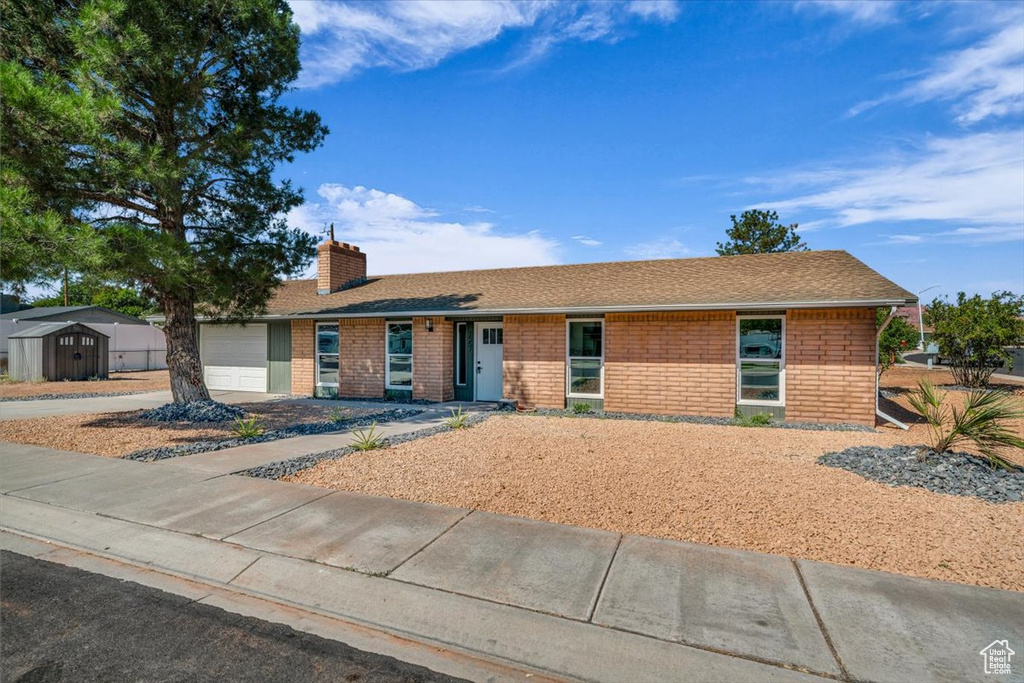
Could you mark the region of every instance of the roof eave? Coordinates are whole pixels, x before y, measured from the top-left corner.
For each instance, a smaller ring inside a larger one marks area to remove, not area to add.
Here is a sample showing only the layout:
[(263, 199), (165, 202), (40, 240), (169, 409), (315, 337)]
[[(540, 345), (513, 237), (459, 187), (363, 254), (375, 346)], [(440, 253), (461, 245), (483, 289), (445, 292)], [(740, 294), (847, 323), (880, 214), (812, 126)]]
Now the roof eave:
[[(623, 313), (675, 312), (721, 310), (735, 310), (739, 311), (785, 309), (882, 307), (911, 305), (917, 302), (916, 298), (886, 298), (880, 299), (829, 301), (774, 301), (746, 303), (724, 302), (701, 304), (559, 307), (508, 308), (459, 310), (376, 311), (347, 313), (327, 310), (301, 313), (269, 314), (253, 317), (251, 321), (267, 321), (301, 319), (395, 318), (428, 317), (463, 317), (509, 315), (596, 314)], [(163, 317), (154, 316), (146, 319), (155, 322), (163, 322)], [(212, 320), (205, 316), (196, 316), (199, 321)]]

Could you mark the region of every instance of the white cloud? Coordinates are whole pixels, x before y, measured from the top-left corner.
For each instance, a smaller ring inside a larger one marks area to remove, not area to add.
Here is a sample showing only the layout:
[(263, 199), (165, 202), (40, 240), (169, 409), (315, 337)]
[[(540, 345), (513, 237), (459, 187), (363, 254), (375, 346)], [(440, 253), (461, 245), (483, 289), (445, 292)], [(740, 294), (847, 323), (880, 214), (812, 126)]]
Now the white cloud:
[(667, 22), (673, 21), (678, 17), (679, 11), (679, 7), (675, 0), (633, 0), (626, 5), (627, 11), (647, 19), (656, 19)]
[(916, 244), (925, 240), (924, 236), (918, 235), (900, 234), (888, 235), (888, 242), (895, 244)]
[(504, 32), (514, 30), (529, 32), (526, 50), (513, 62), (519, 66), (537, 60), (559, 42), (613, 40), (617, 29), (633, 21), (673, 21), (678, 13), (677, 3), (672, 0), (657, 1), (637, 0), (629, 3), (583, 0), (556, 2), (549, 0), (392, 0), (369, 3), (290, 1), (295, 20), (303, 34), (301, 87), (312, 87), (338, 81), (361, 69), (383, 67), (404, 71), (429, 68), (451, 55), (488, 43)]
[(872, 108), (891, 101), (906, 101), (917, 103), (932, 101), (951, 102), (958, 123), (969, 125), (988, 119), (1018, 114), (1024, 109), (1024, 23), (1019, 13), (1011, 21), (999, 22), (999, 28), (975, 45), (942, 55), (926, 71), (914, 75), (915, 79), (898, 92), (857, 104), (847, 113), (853, 117)]
[(679, 258), (692, 255), (693, 252), (677, 239), (666, 237), (644, 242), (625, 248), (626, 254), (633, 258), (645, 260), (654, 259)]
[(973, 244), (993, 243), (1017, 241), (1024, 241), (1024, 225), (1005, 225), (1003, 226), (968, 227), (958, 228), (937, 233), (938, 238), (944, 238), (948, 241), (961, 241)]
[(835, 14), (861, 24), (882, 24), (889, 23), (895, 20), (899, 4), (893, 0), (803, 0), (794, 4), (794, 8), (798, 10), (809, 9), (822, 13)]
[(585, 235), (575, 235), (570, 238), (585, 246), (589, 246), (594, 247), (599, 246), (603, 244), (602, 242)]
[(316, 192), (324, 201), (307, 203), (288, 213), (289, 224), (321, 237), (327, 224), (334, 223), (336, 239), (358, 245), (367, 255), (370, 274), (421, 272), (556, 264), (558, 242), (533, 231), (522, 234), (506, 234), (497, 231), (494, 224), (486, 222), (464, 223), (444, 220), (437, 211), (423, 207), (400, 195), (360, 186), (350, 187), (338, 184), (322, 184)]
[[(776, 199), (756, 204), (792, 214), (807, 212), (822, 228), (924, 221), (932, 227), (929, 238), (974, 243), (1024, 239), (1024, 131), (1019, 131), (967, 135), (957, 138), (930, 138), (920, 147), (895, 152), (873, 159), (815, 169), (800, 169), (747, 180), (767, 188), (763, 193), (776, 195)], [(913, 241), (904, 235), (895, 237), (906, 242)]]

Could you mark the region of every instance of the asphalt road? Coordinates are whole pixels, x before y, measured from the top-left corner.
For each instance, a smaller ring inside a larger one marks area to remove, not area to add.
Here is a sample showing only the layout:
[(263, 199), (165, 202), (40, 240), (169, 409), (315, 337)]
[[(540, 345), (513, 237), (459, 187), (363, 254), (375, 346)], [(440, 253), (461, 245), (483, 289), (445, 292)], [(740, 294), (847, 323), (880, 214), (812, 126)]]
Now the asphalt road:
[(155, 589), (3, 551), (0, 555), (0, 678), (4, 683), (66, 681), (343, 681), (351, 683), (447, 683), (459, 680), (388, 657), (366, 652), (284, 626), (234, 614)]

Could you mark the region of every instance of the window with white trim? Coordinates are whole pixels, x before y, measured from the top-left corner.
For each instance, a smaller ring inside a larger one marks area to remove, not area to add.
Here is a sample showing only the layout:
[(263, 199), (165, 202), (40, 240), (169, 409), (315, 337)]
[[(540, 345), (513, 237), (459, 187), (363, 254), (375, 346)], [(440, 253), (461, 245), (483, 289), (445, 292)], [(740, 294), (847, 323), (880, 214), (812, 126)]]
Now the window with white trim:
[(737, 321), (737, 402), (741, 404), (784, 406), (785, 384), (785, 316), (738, 316)]
[(386, 359), (386, 388), (400, 390), (411, 389), (412, 385), (413, 360), (412, 356), (413, 342), (412, 325), (411, 321), (387, 322)]
[(319, 323), (316, 327), (316, 351), (317, 385), (338, 387), (339, 365), (339, 324)]
[(568, 397), (593, 398), (603, 398), (603, 319), (569, 319), (567, 323), (567, 393)]

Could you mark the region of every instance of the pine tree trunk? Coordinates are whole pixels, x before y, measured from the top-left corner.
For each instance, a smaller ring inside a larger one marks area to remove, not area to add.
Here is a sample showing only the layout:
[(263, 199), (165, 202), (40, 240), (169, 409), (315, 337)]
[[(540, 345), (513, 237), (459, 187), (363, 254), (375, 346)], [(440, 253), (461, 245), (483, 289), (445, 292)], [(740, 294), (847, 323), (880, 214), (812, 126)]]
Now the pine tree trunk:
[(167, 346), (167, 362), (173, 399), (174, 403), (186, 403), (209, 400), (210, 396), (203, 379), (203, 373), (197, 341), (196, 320), (192, 301), (167, 295), (163, 299), (163, 308), (166, 319), (164, 330)]

